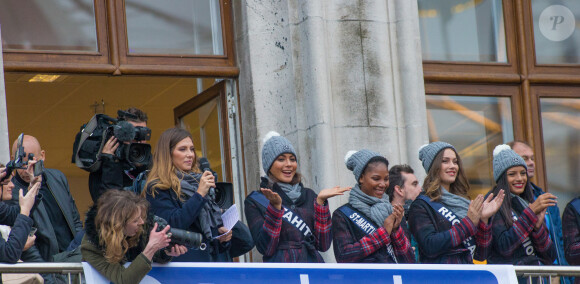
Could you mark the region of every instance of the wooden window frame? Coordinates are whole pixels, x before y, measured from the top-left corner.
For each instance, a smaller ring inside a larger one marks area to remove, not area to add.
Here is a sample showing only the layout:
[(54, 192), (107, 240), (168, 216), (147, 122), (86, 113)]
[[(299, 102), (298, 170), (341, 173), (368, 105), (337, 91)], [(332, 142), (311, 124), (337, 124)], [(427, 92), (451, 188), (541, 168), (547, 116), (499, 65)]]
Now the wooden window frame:
[(533, 19), (533, 14), (531, 1), (522, 1), (526, 4), (522, 4), (523, 16), (522, 22), (520, 26), (527, 27), (523, 32), (525, 33), (525, 57), (527, 63), (527, 77), (531, 83), (543, 84), (546, 83), (580, 83), (580, 64), (537, 64), (535, 53), (535, 45)]
[[(204, 91), (178, 106), (174, 108), (174, 121), (176, 126), (180, 126), (181, 118), (190, 113), (214, 99), (218, 98), (219, 104), (220, 126), (224, 135), (229, 138), (230, 132), (229, 133), (228, 114), (227, 99), (226, 80), (222, 80)], [(232, 173), (232, 162), (230, 150), (230, 139), (222, 139), (223, 147), (223, 155), (222, 159), (224, 162), (226, 171), (223, 176), (226, 182), (232, 182), (233, 178)]]
[(167, 54), (147, 55), (140, 55), (128, 54), (126, 21), (125, 16), (125, 1), (117, 0), (94, 0), (98, 52), (66, 51), (42, 51), (8, 50), (3, 51), (5, 72), (31, 72), (74, 73), (109, 74), (116, 75), (127, 74), (150, 75), (189, 75), (201, 77), (226, 77), (233, 78), (238, 76), (239, 70), (236, 63), (233, 30), (233, 20), (232, 1), (220, 0), (222, 34), (224, 55), (196, 55), (188, 56)]
[(94, 5), (96, 29), (97, 52), (75, 51), (53, 51), (3, 50), (4, 67), (6, 72), (76, 72), (111, 73), (116, 69), (110, 62), (110, 53), (108, 41), (107, 41), (109, 32), (107, 22), (107, 8), (105, 0), (94, 0)]
[(473, 82), (482, 82), (505, 83), (520, 82), (520, 77), (518, 74), (517, 53), (515, 45), (508, 44), (515, 40), (516, 35), (515, 26), (516, 19), (514, 6), (511, 1), (502, 1), (503, 13), (506, 41), (507, 63), (487, 63), (473, 62), (451, 61), (440, 61), (424, 60), (423, 65), (425, 81), (431, 81), (435, 82), (440, 81)]
[(116, 13), (115, 18), (118, 24), (117, 33), (117, 37), (120, 66), (120, 72), (126, 74), (145, 74), (158, 73), (174, 75), (180, 74), (204, 76), (227, 77), (237, 76), (239, 70), (236, 66), (234, 53), (232, 4), (231, 1), (224, 1), (220, 1), (222, 33), (224, 55), (183, 55), (161, 54), (128, 54), (127, 24), (125, 13), (125, 1), (117, 1), (115, 8)]
[[(544, 148), (544, 141), (543, 137), (540, 101), (543, 98), (547, 98), (580, 99), (579, 93), (580, 91), (580, 86), (569, 86), (565, 87), (561, 86), (539, 85), (534, 85), (530, 90), (532, 98), (531, 103), (531, 111), (535, 114), (538, 119), (531, 120), (534, 133), (539, 134), (532, 137), (534, 146), (536, 173), (535, 177), (539, 186), (543, 188), (547, 188), (547, 176), (545, 162), (546, 160)], [(538, 168), (541, 167), (541, 174), (538, 174)]]

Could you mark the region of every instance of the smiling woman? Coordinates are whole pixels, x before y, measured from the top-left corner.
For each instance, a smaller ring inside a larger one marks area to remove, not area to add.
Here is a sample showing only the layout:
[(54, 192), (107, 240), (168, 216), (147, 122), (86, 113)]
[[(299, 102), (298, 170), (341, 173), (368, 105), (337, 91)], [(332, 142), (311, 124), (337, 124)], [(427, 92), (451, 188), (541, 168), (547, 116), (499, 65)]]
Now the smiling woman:
[(391, 205), (385, 192), (389, 185), (389, 179), (388, 160), (379, 154), (369, 150), (361, 150), (357, 152), (352, 151), (346, 154), (345, 161), (347, 168), (352, 171), (357, 182), (352, 188), (349, 198), (349, 203), (338, 208), (334, 213), (332, 218), (333, 230), (333, 246), (335, 256), (338, 262), (392, 263), (415, 263), (415, 256), (409, 240), (410, 236), (406, 236), (403, 229), (406, 225), (403, 220), (404, 212), (402, 205)]
[(549, 235), (545, 222), (546, 208), (556, 205), (556, 197), (549, 193), (542, 194), (534, 202), (533, 191), (528, 179), (526, 162), (506, 144), (496, 146), (494, 152), (493, 167), (494, 179), (497, 185), (489, 192), (493, 194), (498, 192), (502, 189), (510, 189), (499, 211), (493, 219), (493, 241), (491, 253), (488, 262), (496, 264), (531, 265), (551, 265), (556, 257), (556, 249)]
[(484, 261), (489, 254), (491, 239), (491, 227), (488, 223), (489, 219), (499, 208), (503, 199), (503, 191), (497, 192), (497, 198), (490, 194), (486, 200), (480, 193), (472, 202), (466, 197), (469, 187), (460, 158), (453, 145), (440, 141), (431, 143), (420, 148), (419, 155), (427, 175), (423, 184), (424, 192), (412, 204), (409, 211), (409, 222), (410, 230), (418, 244), (421, 263), (445, 263), (464, 264), (473, 263), (473, 259)]
[(296, 152), (290, 141), (271, 130), (265, 137), (262, 152), (262, 165), (267, 177), (262, 177), (261, 190), (252, 192), (246, 199), (244, 203), (246, 216), (250, 230), (258, 251), (263, 254), (263, 262), (324, 262), (319, 252), (328, 250), (331, 243), (331, 225), (330, 214), (327, 199), (341, 194), (350, 189), (337, 187), (321, 190), (317, 195), (313, 190), (303, 187), (301, 180), (301, 175), (297, 172), (298, 165)]

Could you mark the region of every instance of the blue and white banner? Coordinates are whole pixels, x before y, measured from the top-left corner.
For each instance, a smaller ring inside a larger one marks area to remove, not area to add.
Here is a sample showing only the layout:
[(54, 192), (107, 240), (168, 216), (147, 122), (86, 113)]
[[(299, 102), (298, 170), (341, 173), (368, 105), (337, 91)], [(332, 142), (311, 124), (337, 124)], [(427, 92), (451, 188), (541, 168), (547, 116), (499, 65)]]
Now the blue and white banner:
[[(513, 265), (448, 265), (414, 264), (298, 264), (272, 263), (170, 263), (165, 265), (155, 264), (149, 274), (141, 283), (145, 284), (160, 283), (238, 283), (315, 284), (326, 283), (330, 284), (351, 283), (374, 283), (411, 284), (440, 283), (444, 284), (455, 283), (505, 283), (514, 284), (518, 283)], [(87, 284), (109, 284), (110, 282), (105, 279), (87, 264), (83, 262)]]

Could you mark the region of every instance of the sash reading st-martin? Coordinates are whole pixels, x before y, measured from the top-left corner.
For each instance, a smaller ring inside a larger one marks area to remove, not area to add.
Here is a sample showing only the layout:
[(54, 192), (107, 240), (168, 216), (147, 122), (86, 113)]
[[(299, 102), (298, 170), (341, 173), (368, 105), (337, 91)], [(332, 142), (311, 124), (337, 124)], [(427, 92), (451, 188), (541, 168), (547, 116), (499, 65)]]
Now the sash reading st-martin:
[[(371, 222), (365, 218), (363, 214), (356, 211), (348, 205), (339, 207), (339, 209), (344, 215), (348, 217), (350, 221), (356, 225), (361, 231), (367, 235), (374, 233), (377, 229), (375, 225)], [(387, 250), (388, 254), (392, 257), (396, 264), (398, 262), (391, 242), (387, 246)]]
[[(285, 213), (282, 218), (285, 222), (291, 225), (303, 234), (306, 239), (309, 239), (309, 236), (312, 236), (312, 232), (304, 220), (297, 214), (284, 206), (282, 206)], [(267, 208), (270, 201), (261, 193), (254, 191), (247, 197), (252, 199), (262, 206), (264, 210)]]
[[(529, 234), (524, 240), (522, 243), (522, 245), (526, 254), (526, 255), (530, 256), (535, 255), (535, 252), (534, 247), (530, 239)], [(512, 217), (514, 222), (518, 222), (518, 218), (514, 212), (512, 210)]]
[[(453, 226), (461, 221), (457, 215), (449, 209), (442, 204), (438, 202), (432, 201), (427, 196), (423, 195), (419, 195), (418, 197), (426, 202), (437, 212), (445, 219), (449, 221)], [(476, 244), (473, 235), (469, 237), (462, 242), (464, 246), (468, 249), (473, 257), (475, 253)]]

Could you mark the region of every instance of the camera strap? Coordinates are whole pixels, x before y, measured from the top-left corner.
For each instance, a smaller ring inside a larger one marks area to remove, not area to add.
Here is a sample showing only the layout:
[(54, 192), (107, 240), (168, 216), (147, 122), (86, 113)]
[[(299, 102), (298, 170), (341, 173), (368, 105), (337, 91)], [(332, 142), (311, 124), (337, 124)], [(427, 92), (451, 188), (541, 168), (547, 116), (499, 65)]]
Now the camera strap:
[[(424, 201), (428, 204), (446, 220), (450, 222), (452, 226), (456, 224), (461, 222), (460, 218), (454, 212), (447, 208), (442, 204), (438, 202), (433, 201), (425, 195), (422, 194), (416, 197)], [(464, 246), (468, 249), (473, 257), (475, 253), (476, 243), (472, 235), (462, 242)]]
[[(366, 218), (364, 214), (351, 207), (349, 204), (340, 207), (338, 210), (342, 213), (361, 231), (366, 235), (374, 233), (377, 229), (374, 223)], [(393, 247), (391, 242), (389, 242), (386, 247), (388, 253), (395, 262), (398, 263)]]
[[(80, 149), (81, 149), (80, 145), (83, 145), (84, 143), (87, 139), (88, 138), (93, 135), (93, 132), (96, 128), (98, 124), (98, 114), (94, 116), (93, 116), (86, 125), (81, 132), (79, 143), (79, 146), (76, 150), (75, 157), (75, 164), (80, 168), (85, 168), (79, 156)], [(94, 166), (96, 168), (100, 167), (100, 162), (98, 162), (90, 166), (91, 170)]]
[[(309, 240), (313, 238), (313, 234), (312, 234), (311, 230), (306, 223), (300, 216), (290, 209), (282, 205), (282, 209), (284, 210), (283, 221), (295, 228), (302, 233), (306, 240)], [(270, 203), (270, 202), (263, 194), (257, 191), (253, 191), (248, 197), (255, 201), (261, 206), (264, 212)]]

